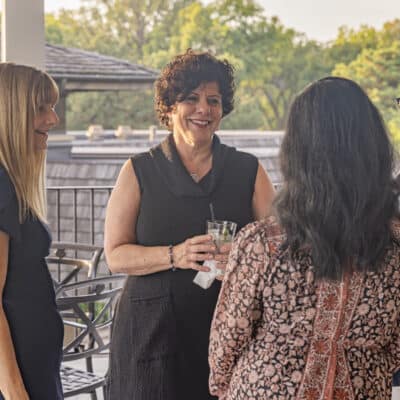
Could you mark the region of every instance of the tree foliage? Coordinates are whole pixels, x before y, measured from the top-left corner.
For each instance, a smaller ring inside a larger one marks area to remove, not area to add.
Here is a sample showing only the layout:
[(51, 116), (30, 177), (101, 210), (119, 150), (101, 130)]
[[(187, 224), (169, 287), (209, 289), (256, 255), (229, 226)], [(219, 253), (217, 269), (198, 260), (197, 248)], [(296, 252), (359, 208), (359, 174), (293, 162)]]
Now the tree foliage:
[(348, 64), (338, 64), (334, 70), (334, 74), (352, 79), (359, 83), (366, 91), (372, 100), (382, 113), (385, 120), (392, 134), (396, 144), (400, 146), (400, 112), (395, 106), (394, 99), (400, 96), (400, 40), (392, 42), (388, 47), (369, 49), (364, 49), (356, 58)]
[[(366, 89), (381, 110), (389, 126), (399, 135), (399, 114), (395, 114), (391, 98), (400, 95), (400, 70), (399, 66), (400, 48), (400, 20), (389, 21), (379, 30), (364, 25), (357, 30), (341, 27), (335, 40), (329, 43), (319, 43), (308, 39), (303, 35), (284, 26), (277, 17), (268, 16), (263, 8), (254, 0), (213, 0), (205, 2), (198, 0), (81, 0), (82, 6), (77, 10), (63, 10), (56, 14), (46, 14), (46, 38), (51, 43), (91, 50), (125, 59), (157, 69), (162, 68), (174, 55), (184, 52), (188, 47), (199, 50), (209, 50), (233, 63), (236, 69), (237, 94), (235, 111), (223, 122), (223, 127), (234, 129), (283, 129), (289, 105), (296, 93), (311, 81), (332, 73), (353, 78)], [(83, 93), (70, 96), (68, 127), (74, 129), (82, 129), (95, 120), (107, 127), (114, 127), (118, 124), (129, 124), (135, 127), (145, 127), (155, 123), (152, 102), (152, 90), (133, 93)]]

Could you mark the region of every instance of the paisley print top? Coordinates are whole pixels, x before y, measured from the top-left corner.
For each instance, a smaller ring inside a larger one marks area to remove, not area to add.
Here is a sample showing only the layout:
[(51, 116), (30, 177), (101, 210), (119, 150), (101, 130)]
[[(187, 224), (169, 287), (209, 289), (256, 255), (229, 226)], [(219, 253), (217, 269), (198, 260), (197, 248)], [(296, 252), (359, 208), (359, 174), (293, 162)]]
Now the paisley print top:
[(308, 251), (301, 252), (295, 262), (291, 260), (288, 252), (280, 249), (285, 237), (273, 216), (265, 221), (251, 224), (241, 231), (233, 246), (211, 329), (209, 356), (210, 371), (210, 392), (224, 400), (257, 400), (261, 399), (278, 400), (343, 400), (390, 399), (392, 375), (400, 366), (400, 222), (393, 223), (393, 246), (387, 251), (383, 267), (379, 272), (350, 273), (340, 282), (314, 279), (314, 267)]

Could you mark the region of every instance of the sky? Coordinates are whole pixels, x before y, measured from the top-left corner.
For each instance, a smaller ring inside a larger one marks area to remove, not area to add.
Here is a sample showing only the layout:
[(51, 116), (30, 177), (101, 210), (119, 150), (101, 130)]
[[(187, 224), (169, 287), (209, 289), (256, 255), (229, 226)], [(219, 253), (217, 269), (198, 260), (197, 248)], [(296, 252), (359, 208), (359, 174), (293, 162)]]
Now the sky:
[[(358, 29), (363, 23), (377, 28), (381, 28), (384, 22), (400, 17), (400, 0), (257, 0), (265, 9), (268, 16), (276, 15), (286, 27), (295, 29), (306, 34), (309, 39), (313, 39), (321, 41), (328, 41), (334, 39), (340, 26), (345, 25)], [(45, 12), (56, 12), (59, 8), (75, 8), (80, 6), (80, 0), (45, 0)]]

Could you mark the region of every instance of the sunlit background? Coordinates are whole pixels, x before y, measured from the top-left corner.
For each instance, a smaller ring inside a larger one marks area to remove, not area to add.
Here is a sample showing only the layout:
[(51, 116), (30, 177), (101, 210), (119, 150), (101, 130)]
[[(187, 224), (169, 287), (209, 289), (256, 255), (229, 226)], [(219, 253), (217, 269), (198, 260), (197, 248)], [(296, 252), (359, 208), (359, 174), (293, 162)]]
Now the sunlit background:
[[(305, 33), (310, 39), (314, 39), (322, 41), (327, 41), (335, 38), (339, 26), (344, 25), (354, 28), (359, 28), (363, 23), (379, 29), (383, 23), (400, 15), (400, 4), (398, 0), (384, 0), (380, 1), (372, 0), (365, 0), (361, 1), (353, 0), (338, 0), (334, 1), (328, 0), (260, 0), (258, 3), (264, 7), (267, 15), (274, 15), (278, 16), (284, 25)], [(46, 12), (55, 12), (62, 8), (77, 8), (83, 4), (82, 0), (45, 0), (45, 6)], [(210, 1), (204, 1), (205, 4), (210, 3)]]
[[(353, 0), (302, 0), (203, 0), (163, 0), (45, 0), (46, 41), (51, 44), (82, 49), (118, 58), (156, 70), (160, 69), (174, 56), (190, 47), (199, 50), (210, 50), (219, 56), (227, 58), (236, 68), (237, 93), (235, 111), (223, 121), (222, 129), (283, 130), (288, 109), (295, 94), (311, 81), (332, 74), (352, 78), (364, 88), (381, 111), (396, 144), (400, 144), (400, 113), (394, 108), (394, 98), (400, 96), (400, 2), (396, 0), (365, 0), (361, 2)], [(86, 129), (92, 123), (101, 124), (105, 129), (127, 124), (136, 129), (158, 124), (153, 110), (153, 89), (144, 88), (131, 92), (75, 93), (67, 97), (67, 130)]]

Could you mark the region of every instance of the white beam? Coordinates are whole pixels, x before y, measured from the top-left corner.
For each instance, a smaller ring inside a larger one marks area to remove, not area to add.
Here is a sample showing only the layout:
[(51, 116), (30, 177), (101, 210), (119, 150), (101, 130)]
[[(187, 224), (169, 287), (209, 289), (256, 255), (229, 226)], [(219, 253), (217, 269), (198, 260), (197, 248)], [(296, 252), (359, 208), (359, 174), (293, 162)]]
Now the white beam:
[(34, 66), (41, 69), (45, 69), (45, 43), (44, 20), (44, 0), (1, 0), (2, 4), (1, 53), (1, 60), (14, 62), (16, 63)]

